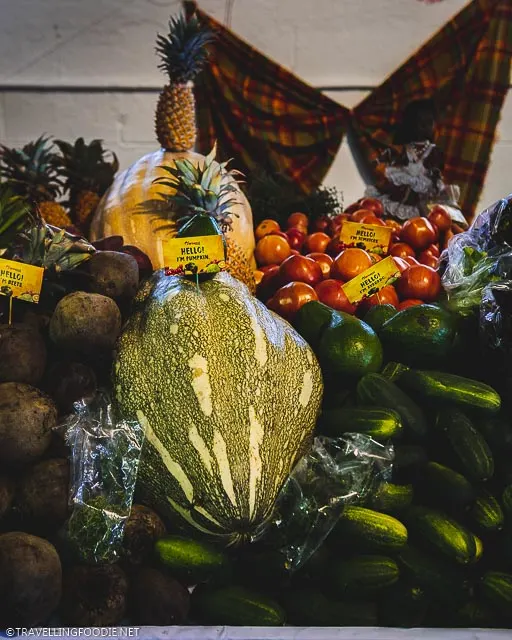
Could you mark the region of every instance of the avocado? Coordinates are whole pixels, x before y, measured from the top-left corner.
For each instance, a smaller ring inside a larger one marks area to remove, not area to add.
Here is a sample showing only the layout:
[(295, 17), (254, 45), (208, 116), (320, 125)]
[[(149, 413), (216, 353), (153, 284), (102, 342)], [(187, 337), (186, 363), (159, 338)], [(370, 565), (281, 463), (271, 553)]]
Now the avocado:
[(378, 334), (382, 342), (387, 360), (396, 360), (402, 363), (413, 366), (432, 367), (443, 365), (450, 353), (456, 336), (456, 321), (454, 315), (439, 306), (425, 304), (407, 308), (399, 312), (383, 324)]

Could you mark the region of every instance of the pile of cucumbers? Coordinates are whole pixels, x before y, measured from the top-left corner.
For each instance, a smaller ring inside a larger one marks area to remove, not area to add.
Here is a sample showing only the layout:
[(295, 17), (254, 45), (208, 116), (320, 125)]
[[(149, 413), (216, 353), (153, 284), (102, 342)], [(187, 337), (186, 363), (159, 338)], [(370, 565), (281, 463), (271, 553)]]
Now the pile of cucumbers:
[[(275, 549), (260, 542), (243, 549), (222, 551), (206, 543), (173, 536), (160, 541), (157, 550), (158, 561), (189, 584), (197, 584), (192, 593), (191, 622), (198, 624), (249, 625), (440, 627), (512, 628), (512, 426), (509, 409), (503, 406), (499, 394), (486, 383), (443, 370), (415, 366), (418, 351), (431, 358), (427, 343), (437, 342), (437, 353), (446, 358), (447, 351), (441, 344), (447, 335), (453, 341), (453, 334), (439, 310), (440, 323), (433, 308), (426, 310), (434, 337), (417, 310), (412, 316), (426, 331), (424, 343), (414, 353), (419, 337), (404, 330), (408, 351), (404, 359), (389, 362), (377, 372), (367, 372), (341, 391), (328, 396), (318, 426), (319, 433), (335, 437), (351, 432), (364, 433), (378, 441), (394, 444), (393, 481), (381, 484), (365, 503), (348, 505), (324, 544), (302, 568), (291, 575), (284, 557)], [(391, 334), (394, 358), (400, 353), (398, 334)]]

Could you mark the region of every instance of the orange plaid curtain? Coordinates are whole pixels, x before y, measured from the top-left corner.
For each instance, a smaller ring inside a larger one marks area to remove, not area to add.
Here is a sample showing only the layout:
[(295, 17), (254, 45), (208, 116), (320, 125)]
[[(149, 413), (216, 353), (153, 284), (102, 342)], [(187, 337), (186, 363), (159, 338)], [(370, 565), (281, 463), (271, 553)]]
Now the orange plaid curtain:
[(433, 98), (440, 114), (436, 142), (444, 154), (445, 165), (444, 174), (446, 182), (461, 186), (461, 206), (468, 220), (474, 216), (487, 171), (501, 108), (510, 84), (510, 66), (512, 54), (512, 0), (474, 0), (447, 24), (425, 45), (353, 110), (352, 122), (362, 154), (369, 166), (376, 168), (376, 160), (384, 148), (391, 145), (393, 134), (392, 130), (407, 103), (416, 99)]
[(210, 62), (197, 80), (196, 91), (198, 129), (198, 150), (203, 153), (209, 152), (216, 140), (220, 158), (234, 158), (233, 166), (248, 174), (258, 166), (275, 173), (279, 173), (295, 182), (305, 193), (320, 185), (336, 155), (344, 134), (349, 111), (328, 98), (258, 51), (211, 17), (190, 3), (185, 3), (189, 13), (194, 10), (201, 22), (218, 35), (211, 48)]

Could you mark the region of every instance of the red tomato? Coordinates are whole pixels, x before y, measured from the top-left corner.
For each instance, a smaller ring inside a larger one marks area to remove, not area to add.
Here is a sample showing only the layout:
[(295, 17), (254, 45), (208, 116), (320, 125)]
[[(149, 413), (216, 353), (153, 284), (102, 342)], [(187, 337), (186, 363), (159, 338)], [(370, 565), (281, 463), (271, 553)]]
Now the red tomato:
[(402, 273), (411, 266), (405, 259), (398, 257), (393, 257), (394, 261), (401, 273)]
[(452, 222), (451, 218), (448, 212), (442, 206), (438, 205), (433, 207), (428, 216), (429, 221), (441, 232), (446, 232), (451, 228)]
[(256, 241), (267, 235), (275, 231), (280, 231), (280, 227), (277, 221), (270, 219), (265, 219), (256, 227), (255, 231), (255, 235)]
[(298, 212), (295, 212), (290, 215), (287, 220), (287, 226), (288, 228), (300, 226), (308, 228), (309, 220), (306, 214)]
[(318, 296), (312, 287), (302, 282), (291, 282), (278, 289), (272, 297), (266, 303), (269, 308), (287, 320), (291, 320), (296, 312), (306, 303), (313, 300), (318, 300)]
[(340, 230), (344, 221), (351, 219), (351, 216), (345, 213), (337, 215), (331, 219), (328, 231), (327, 231), (331, 237), (339, 236)]
[(301, 252), (299, 250), (295, 249), (291, 249), (291, 255), (301, 255)]
[(438, 300), (441, 289), (441, 280), (439, 275), (435, 269), (425, 265), (416, 265), (411, 267), (403, 273), (400, 279), (397, 283), (397, 290), (402, 299), (420, 299), (426, 302)]
[(378, 217), (382, 217), (384, 214), (384, 210), (382, 202), (378, 198), (365, 197), (359, 201), (359, 207), (363, 209), (368, 209), (372, 211)]
[(323, 279), (323, 273), (319, 263), (313, 259), (300, 255), (292, 255), (282, 262), (279, 269), (280, 277), (282, 283), (299, 282), (303, 282), (314, 287), (318, 283)]
[(315, 289), (319, 301), (336, 310), (345, 312), (350, 314), (354, 314), (356, 310), (356, 305), (350, 303), (343, 290), (343, 283), (338, 280), (331, 279), (327, 279), (316, 285)]
[(331, 273), (333, 278), (340, 279), (344, 281), (348, 281), (355, 277), (373, 265), (373, 261), (369, 254), (364, 250), (357, 248), (347, 248), (340, 253), (335, 259)]
[(422, 300), (416, 299), (407, 299), (399, 303), (398, 308), (399, 312), (400, 311), (409, 307), (418, 305), (425, 304)]
[(424, 251), (419, 254), (418, 258), (418, 262), (425, 265), (429, 266), (435, 269), (438, 267), (439, 261), (438, 257), (433, 255), (427, 251)]
[(393, 285), (388, 285), (384, 287), (377, 293), (368, 298), (361, 303), (361, 307), (364, 309), (367, 309), (371, 307), (385, 304), (389, 304), (395, 307), (397, 307), (399, 303), (399, 299), (397, 293)]
[(404, 257), (410, 256), (414, 257), (415, 253), (414, 249), (409, 245), (403, 242), (399, 242), (392, 245), (390, 249), (390, 254), (395, 257), (406, 258)]
[(280, 287), (279, 272), (279, 265), (273, 265), (263, 266), (258, 270), (264, 274), (257, 288), (257, 297), (261, 300), (265, 301)]
[(319, 231), (312, 234), (306, 237), (305, 242), (305, 249), (308, 253), (313, 252), (320, 253), (324, 253), (331, 240), (330, 236), (323, 232)]
[(417, 251), (421, 251), (437, 241), (439, 235), (438, 231), (427, 218), (421, 217), (418, 217), (407, 220), (404, 224), (400, 236), (402, 241), (408, 244)]
[(390, 226), (395, 234), (399, 234), (401, 232), (402, 226), (400, 223), (395, 220), (391, 219), (389, 219), (385, 221), (386, 226)]
[(352, 213), (350, 217), (351, 221), (357, 222), (361, 222), (362, 219), (368, 215), (374, 215), (373, 211), (366, 209), (361, 209), (361, 208)]
[(325, 253), (318, 252), (314, 252), (306, 255), (306, 257), (310, 258), (316, 261), (321, 267), (324, 279), (330, 278), (331, 269), (334, 261), (332, 257)]
[(344, 249), (344, 245), (339, 239), (339, 234), (337, 234), (330, 242), (325, 251), (327, 254), (334, 258)]
[(402, 258), (409, 266), (415, 266), (420, 264), (416, 257), (410, 256), (404, 256), (406, 257)]
[(305, 233), (296, 227), (292, 227), (287, 230), (286, 233), (291, 249), (301, 250), (304, 244), (306, 237)]
[(291, 251), (287, 238), (285, 238), (271, 234), (270, 234), (263, 237), (257, 242), (254, 255), (257, 263), (259, 266), (279, 264), (290, 255)]
[(256, 269), (256, 270), (253, 271), (254, 280), (256, 287), (258, 287), (262, 281), (264, 274), (264, 272)]
[(435, 257), (439, 257), (440, 255), (440, 249), (438, 244), (433, 244), (428, 246), (424, 251)]
[(314, 220), (313, 227), (314, 231), (319, 231), (327, 233), (330, 227), (330, 222), (331, 222), (329, 217), (325, 215), (318, 217), (315, 221)]
[(278, 236), (284, 238), (286, 241), (287, 239), (288, 244), (290, 244), (289, 237), (286, 232), (284, 232), (280, 230), (273, 230), (267, 235)]
[(386, 226), (384, 221), (379, 218), (374, 214), (373, 213), (369, 213), (369, 214), (362, 217), (359, 221), (360, 223), (381, 226)]
[(378, 262), (382, 261), (383, 257), (375, 253), (369, 253), (370, 256), (372, 260), (372, 263), (375, 264)]

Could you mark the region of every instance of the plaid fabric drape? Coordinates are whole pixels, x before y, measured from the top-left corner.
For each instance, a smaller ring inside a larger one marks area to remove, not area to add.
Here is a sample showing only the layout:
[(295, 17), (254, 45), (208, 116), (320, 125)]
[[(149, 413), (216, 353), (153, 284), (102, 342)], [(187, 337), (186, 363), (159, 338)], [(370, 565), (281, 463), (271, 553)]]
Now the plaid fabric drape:
[(199, 134), (197, 148), (202, 153), (208, 152), (216, 140), (220, 159), (234, 158), (233, 166), (248, 174), (257, 166), (280, 173), (291, 179), (307, 193), (321, 183), (335, 157), (342, 140), (349, 111), (311, 87), (252, 47), (207, 14), (196, 8), (196, 13), (200, 20), (218, 35), (211, 48), (211, 61), (196, 82), (197, 117)]
[(364, 160), (375, 167), (375, 161), (384, 148), (391, 145), (393, 135), (392, 130), (407, 103), (415, 99), (432, 98), (440, 111), (436, 141), (444, 154), (445, 165), (444, 174), (446, 182), (461, 185), (461, 206), (468, 220), (474, 215), (487, 170), (501, 108), (510, 83), (510, 63), (512, 55), (512, 0), (474, 0), (447, 24), (426, 44), (353, 110), (352, 122)]

